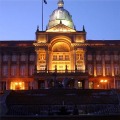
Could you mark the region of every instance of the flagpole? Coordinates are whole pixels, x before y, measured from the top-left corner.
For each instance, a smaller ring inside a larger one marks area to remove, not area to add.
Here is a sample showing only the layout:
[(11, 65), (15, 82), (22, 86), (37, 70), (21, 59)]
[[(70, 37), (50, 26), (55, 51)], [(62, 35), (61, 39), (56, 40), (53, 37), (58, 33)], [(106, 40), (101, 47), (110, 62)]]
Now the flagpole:
[(43, 0), (42, 1), (42, 32), (43, 30)]

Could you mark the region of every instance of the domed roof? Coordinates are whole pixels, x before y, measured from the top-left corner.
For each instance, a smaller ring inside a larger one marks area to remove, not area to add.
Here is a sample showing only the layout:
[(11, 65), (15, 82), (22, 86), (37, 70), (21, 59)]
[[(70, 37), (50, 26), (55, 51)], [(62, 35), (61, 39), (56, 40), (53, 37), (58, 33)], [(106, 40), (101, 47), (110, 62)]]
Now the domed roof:
[(68, 11), (63, 8), (64, 4), (63, 0), (59, 0), (58, 3), (58, 8), (55, 10), (53, 12), (50, 17), (49, 22), (47, 28), (48, 29), (49, 29), (61, 23), (73, 29), (75, 28), (72, 20), (72, 17)]

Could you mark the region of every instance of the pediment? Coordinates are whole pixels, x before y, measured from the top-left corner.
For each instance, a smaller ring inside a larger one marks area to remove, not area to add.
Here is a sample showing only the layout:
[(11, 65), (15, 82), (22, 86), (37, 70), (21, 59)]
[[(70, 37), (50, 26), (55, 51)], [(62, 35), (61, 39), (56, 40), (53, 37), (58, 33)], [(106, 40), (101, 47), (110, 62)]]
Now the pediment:
[(77, 32), (75, 30), (63, 24), (59, 24), (47, 30), (46, 32)]

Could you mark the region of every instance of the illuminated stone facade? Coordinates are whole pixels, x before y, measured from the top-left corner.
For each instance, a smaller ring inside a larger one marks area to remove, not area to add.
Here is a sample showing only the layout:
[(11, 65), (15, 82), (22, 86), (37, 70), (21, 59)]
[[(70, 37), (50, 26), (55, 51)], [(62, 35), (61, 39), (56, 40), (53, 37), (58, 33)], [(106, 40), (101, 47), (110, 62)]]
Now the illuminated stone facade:
[(54, 10), (50, 17), (49, 23), (48, 23), (46, 31), (40, 31), (38, 26), (36, 33), (36, 41), (0, 41), (0, 91), (12, 89), (14, 90), (35, 89), (61, 88), (92, 89), (101, 89), (120, 88), (120, 40), (104, 40), (106, 41), (98, 40), (86, 40), (86, 33), (84, 25), (81, 31), (76, 30), (71, 16), (69, 12), (63, 8), (64, 4), (63, 0), (58, 0), (58, 9)]

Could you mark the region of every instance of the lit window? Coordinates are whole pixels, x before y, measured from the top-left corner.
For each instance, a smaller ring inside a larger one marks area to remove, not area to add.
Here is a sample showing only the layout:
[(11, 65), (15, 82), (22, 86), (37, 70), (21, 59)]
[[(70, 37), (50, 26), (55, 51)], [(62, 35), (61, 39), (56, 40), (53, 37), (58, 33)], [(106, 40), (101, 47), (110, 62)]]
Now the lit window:
[(29, 74), (31, 77), (34, 73), (34, 65), (30, 65), (29, 68)]
[(45, 60), (45, 54), (40, 54), (40, 60)]
[(92, 60), (92, 55), (87, 55), (87, 59), (90, 60)]
[(57, 60), (57, 55), (53, 55), (53, 60)]
[(45, 65), (40, 65), (40, 70), (45, 70)]
[(21, 55), (20, 58), (21, 61), (25, 61), (26, 60), (26, 56), (25, 55)]
[(65, 60), (69, 60), (69, 55), (65, 55)]
[(114, 60), (117, 61), (119, 59), (118, 55), (114, 55)]
[(3, 61), (8, 61), (8, 55), (3, 55)]
[(24, 66), (20, 66), (20, 74), (21, 76), (25, 76), (25, 66), (23, 65)]
[(76, 57), (77, 60), (79, 60), (79, 54), (77, 54)]
[(78, 65), (77, 66), (77, 70), (82, 70), (82, 65), (80, 64)]
[(6, 65), (4, 66), (3, 67), (2, 74), (3, 76), (7, 76), (8, 74), (8, 66)]
[(115, 75), (118, 75), (119, 73), (119, 66), (117, 65), (114, 66), (114, 71)]
[(78, 55), (80, 56), (80, 60), (83, 60), (83, 54)]
[(105, 59), (106, 61), (110, 60), (110, 55), (105, 55)]
[(76, 57), (77, 60), (83, 60), (83, 54), (77, 54)]
[(60, 66), (58, 67), (62, 69), (63, 67), (64, 66)]
[(17, 61), (17, 55), (12, 55), (12, 61)]
[(100, 55), (96, 55), (96, 60), (99, 61), (101, 60), (101, 56)]
[(102, 75), (102, 66), (101, 65), (97, 65), (97, 75)]
[(13, 66), (11, 66), (11, 76), (16, 76), (17, 70), (15, 65)]
[(78, 81), (78, 89), (82, 89), (82, 82)]
[(35, 59), (35, 55), (33, 54), (32, 53), (29, 57), (30, 62), (31, 61), (34, 61)]
[(89, 89), (93, 89), (93, 84), (94, 86), (93, 82), (89, 82)]
[(60, 55), (59, 58), (59, 60), (63, 60), (63, 55)]
[(92, 65), (88, 65), (88, 71), (89, 75), (93, 75), (93, 66)]
[(106, 65), (105, 70), (106, 75), (111, 75), (111, 69), (110, 65)]

